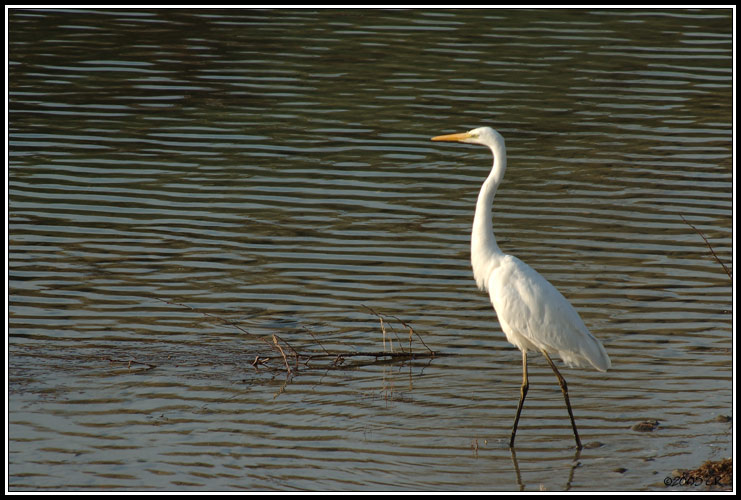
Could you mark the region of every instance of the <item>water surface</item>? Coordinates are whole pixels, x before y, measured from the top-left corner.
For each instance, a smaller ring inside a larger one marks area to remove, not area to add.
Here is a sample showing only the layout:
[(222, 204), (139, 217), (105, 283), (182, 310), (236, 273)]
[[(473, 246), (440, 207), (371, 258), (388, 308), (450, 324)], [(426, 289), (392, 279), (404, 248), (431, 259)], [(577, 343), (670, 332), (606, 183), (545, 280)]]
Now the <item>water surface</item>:
[[(14, 490), (661, 490), (672, 471), (731, 456), (731, 424), (717, 419), (732, 415), (732, 282), (692, 226), (703, 233), (721, 261), (732, 270), (732, 24), (731, 10), (14, 10), (9, 11), (9, 489)], [(492, 162), (486, 148), (429, 142), (430, 136), (492, 125), (508, 139), (508, 171), (494, 204), (494, 227), (500, 247), (534, 266), (568, 297), (613, 358), (609, 373), (563, 368), (585, 449), (577, 455), (560, 390), (544, 359), (531, 355), (531, 383), (514, 454), (506, 447), (521, 385), (521, 356), (504, 338), (487, 296), (475, 288), (468, 260), (469, 233), (476, 196)], [(413, 350), (426, 355), (411, 361), (353, 357), (296, 359), (296, 355), (379, 351), (409, 347), (411, 325)], [(660, 421), (654, 432), (634, 432), (632, 425), (650, 419)]]

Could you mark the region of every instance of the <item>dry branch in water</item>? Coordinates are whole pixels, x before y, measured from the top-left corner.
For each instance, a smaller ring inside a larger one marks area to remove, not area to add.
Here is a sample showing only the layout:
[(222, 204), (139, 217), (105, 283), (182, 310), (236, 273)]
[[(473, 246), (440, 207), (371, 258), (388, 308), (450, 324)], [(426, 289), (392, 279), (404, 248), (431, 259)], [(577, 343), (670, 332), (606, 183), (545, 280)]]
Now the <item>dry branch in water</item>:
[[(265, 370), (269, 372), (285, 372), (286, 376), (290, 377), (301, 370), (312, 368), (319, 368), (330, 369), (345, 366), (346, 359), (370, 358), (370, 363), (433, 358), (442, 354), (431, 349), (414, 330), (411, 325), (395, 316), (389, 315), (384, 316), (366, 305), (362, 306), (380, 319), (383, 337), (383, 350), (366, 352), (354, 351), (345, 352), (328, 350), (307, 327), (302, 327), (312, 338), (321, 349), (321, 353), (295, 347), (274, 333), (268, 337), (256, 335), (232, 321), (211, 313), (200, 311), (189, 305), (157, 298), (158, 300), (169, 305), (176, 305), (198, 313), (210, 319), (215, 319), (224, 324), (235, 328), (252, 338), (259, 339), (271, 351), (266, 353), (255, 353), (254, 360), (248, 363), (255, 371)], [(391, 325), (390, 317), (408, 330), (408, 348), (404, 348), (401, 341)], [(395, 351), (386, 349), (387, 328), (393, 332), (396, 337), (399, 348)], [(426, 350), (413, 351), (412, 343), (415, 335)], [(319, 365), (310, 366), (310, 362), (325, 361)]]

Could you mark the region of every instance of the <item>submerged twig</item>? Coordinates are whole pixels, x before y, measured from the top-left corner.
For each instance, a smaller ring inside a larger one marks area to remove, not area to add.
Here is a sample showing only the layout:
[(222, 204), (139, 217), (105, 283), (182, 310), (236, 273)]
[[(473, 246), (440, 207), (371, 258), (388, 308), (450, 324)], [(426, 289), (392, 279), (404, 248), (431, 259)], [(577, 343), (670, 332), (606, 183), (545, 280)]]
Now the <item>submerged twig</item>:
[[(381, 316), (379, 316), (380, 324), (382, 332), (383, 350), (385, 353), (386, 351), (386, 340), (387, 336), (385, 327), (383, 319)], [(393, 344), (392, 346), (391, 341), (389, 338), (390, 346), (390, 351), (393, 352)]]
[(128, 370), (131, 370), (133, 364), (145, 366), (144, 371), (147, 371), (156, 368), (157, 365), (151, 363), (141, 362), (134, 359), (125, 360), (119, 359), (114, 359), (109, 357), (105, 359), (112, 363), (119, 363), (126, 364)]
[(301, 355), (286, 341), (279, 337), (275, 333), (272, 336), (274, 343), (284, 357), (285, 359), (285, 355), (277, 341), (278, 339), (289, 348), (293, 353), (295, 360), (295, 367), (298, 371), (299, 359)]
[[(415, 335), (429, 352), (430, 354), (434, 356), (435, 352), (425, 343), (421, 337), (408, 323), (393, 315), (387, 315), (387, 317), (393, 318), (403, 325), (404, 327), (409, 329), (409, 352), (411, 352), (412, 346), (412, 336)], [(385, 340), (386, 332), (384, 328), (384, 322), (383, 315), (377, 312), (369, 306), (363, 304), (362, 306), (380, 319), (383, 332), (384, 336), (384, 352), (385, 350)], [(401, 346), (401, 342), (397, 335), (397, 340)], [(389, 328), (393, 329), (389, 324)], [(388, 324), (388, 321), (385, 322)]]
[(273, 334), (272, 338), (275, 346), (278, 350), (283, 358), (284, 364), (285, 362), (286, 372), (290, 374), (292, 371), (288, 363), (285, 353), (278, 342), (277, 339), (276, 335)]
[(713, 248), (706, 237), (705, 237), (703, 233), (692, 224), (686, 220), (684, 216), (680, 214), (680, 216), (684, 222), (697, 232), (704, 241), (707, 246), (717, 262), (721, 265), (728, 276), (732, 279), (732, 273), (727, 267), (720, 259), (715, 252)]
[(395, 316), (392, 315), (390, 316), (400, 322), (403, 326), (409, 329), (409, 348), (411, 352), (412, 335), (416, 335), (417, 337), (427, 350), (431, 352), (434, 352), (423, 340), (421, 336), (416, 332), (415, 332), (411, 326), (399, 318)]
[(259, 366), (266, 363), (271, 359), (268, 357), (261, 357), (258, 355), (256, 355), (254, 360), (251, 364), (257, 371)]
[(259, 339), (268, 345), (272, 347), (270, 343), (264, 338), (258, 335), (252, 333), (238, 324), (234, 322), (217, 315), (198, 310), (192, 306), (182, 303), (163, 299), (155, 297), (155, 299), (169, 305), (175, 305), (186, 308), (194, 312), (202, 315), (208, 318), (214, 319), (233, 327), (246, 334)]
[(327, 350), (323, 345), (315, 336), (309, 329), (304, 326), (302, 327), (308, 334), (312, 336), (312, 337), (322, 349), (326, 354), (330, 354)]

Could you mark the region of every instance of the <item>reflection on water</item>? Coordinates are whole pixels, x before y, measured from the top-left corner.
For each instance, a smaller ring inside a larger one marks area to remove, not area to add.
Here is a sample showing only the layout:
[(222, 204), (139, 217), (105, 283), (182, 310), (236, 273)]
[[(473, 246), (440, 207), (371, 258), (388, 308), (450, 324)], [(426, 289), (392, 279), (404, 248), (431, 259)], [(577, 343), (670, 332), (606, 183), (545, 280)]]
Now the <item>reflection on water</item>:
[[(97, 10), (11, 10), (9, 14), (9, 485), (11, 489), (325, 490), (659, 490), (672, 471), (730, 455), (730, 424), (715, 419), (732, 413), (731, 283), (698, 234), (681, 217), (701, 231), (721, 260), (732, 269), (731, 18), (730, 10)], [(505, 340), (486, 296), (477, 291), (468, 264), (468, 237), (475, 199), (491, 161), (486, 150), (432, 145), (428, 137), (484, 125), (496, 126), (508, 141), (509, 169), (495, 201), (494, 224), (500, 246), (544, 273), (571, 301), (613, 358), (612, 371), (564, 370), (585, 448), (577, 458), (561, 394), (547, 365), (535, 356), (515, 456), (506, 444), (519, 393), (521, 356)], [(408, 347), (410, 326), (414, 329), (413, 348), (447, 355), (405, 361), (312, 359), (285, 375), (291, 349), (304, 353), (377, 352)], [(631, 426), (648, 418), (661, 422), (650, 434), (631, 431)], [(276, 355), (275, 340), (289, 353), (285, 359)]]

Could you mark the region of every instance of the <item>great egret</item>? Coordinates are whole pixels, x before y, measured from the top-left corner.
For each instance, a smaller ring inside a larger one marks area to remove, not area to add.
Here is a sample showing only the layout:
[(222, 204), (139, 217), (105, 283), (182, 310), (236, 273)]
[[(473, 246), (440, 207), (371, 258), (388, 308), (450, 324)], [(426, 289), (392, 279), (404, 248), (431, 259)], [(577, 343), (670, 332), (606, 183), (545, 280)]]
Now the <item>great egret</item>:
[(483, 145), (489, 147), (494, 157), (492, 170), (482, 186), (477, 201), (471, 239), (471, 260), (474, 277), (479, 288), (488, 292), (502, 329), (508, 341), (522, 351), (523, 379), (520, 398), (510, 438), (510, 449), (514, 446), (515, 437), (522, 407), (528, 390), (527, 355), (528, 350), (541, 352), (556, 375), (564, 397), (578, 450), (582, 448), (569, 400), (566, 382), (551, 359), (549, 353), (557, 354), (568, 366), (586, 367), (591, 366), (600, 371), (606, 371), (611, 365), (609, 357), (601, 343), (590, 332), (574, 308), (554, 286), (532, 268), (516, 257), (503, 253), (497, 245), (492, 228), (492, 204), (497, 189), (504, 176), (506, 165), (506, 151), (504, 138), (490, 127), (480, 127), (467, 132), (433, 137), (433, 141), (459, 142)]

